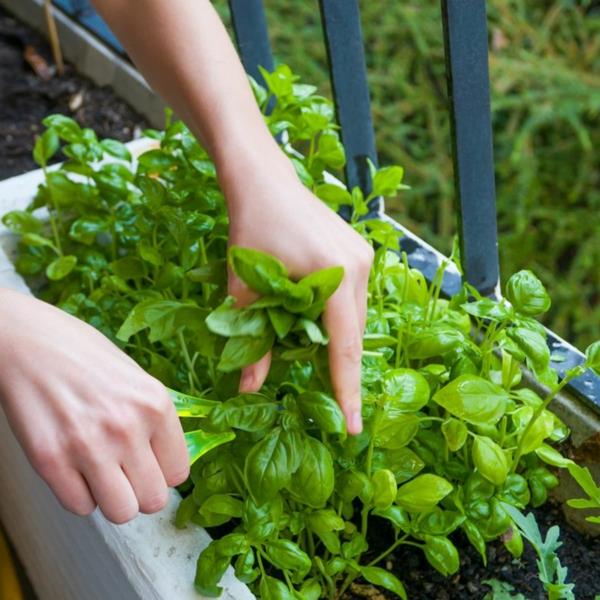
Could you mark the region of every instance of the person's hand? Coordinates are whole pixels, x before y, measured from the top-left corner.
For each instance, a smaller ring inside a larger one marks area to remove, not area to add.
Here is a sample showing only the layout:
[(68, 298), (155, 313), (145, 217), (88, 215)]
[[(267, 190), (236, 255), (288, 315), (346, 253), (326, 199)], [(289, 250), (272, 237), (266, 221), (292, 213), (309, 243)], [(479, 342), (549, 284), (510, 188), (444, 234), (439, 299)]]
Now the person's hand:
[[(302, 185), (296, 175), (290, 162), (277, 150), (271, 157), (256, 152), (261, 166), (255, 169), (236, 162), (230, 173), (226, 165), (220, 170), (219, 177), (229, 207), (231, 244), (265, 251), (279, 258), (286, 266), (293, 277), (299, 278), (321, 268), (339, 265), (344, 267), (345, 275), (340, 287), (328, 301), (323, 317), (324, 324), (330, 338), (328, 350), (333, 391), (346, 417), (348, 433), (356, 434), (362, 430), (361, 409), (361, 368), (362, 342), (367, 310), (367, 286), (374, 250), (360, 235)], [(240, 391), (246, 392), (259, 390), (268, 373), (271, 357), (268, 353), (263, 359), (243, 370), (240, 383)], [(242, 305), (250, 303), (257, 296), (229, 271), (229, 292)]]
[(181, 425), (166, 389), (94, 328), (48, 304), (10, 290), (0, 290), (0, 400), (12, 428), (32, 465), (49, 486), (65, 508), (79, 515), (89, 515), (98, 505), (107, 519), (119, 524), (130, 520), (139, 512), (150, 513), (162, 510), (168, 499), (168, 487), (182, 483), (189, 475), (189, 461)]

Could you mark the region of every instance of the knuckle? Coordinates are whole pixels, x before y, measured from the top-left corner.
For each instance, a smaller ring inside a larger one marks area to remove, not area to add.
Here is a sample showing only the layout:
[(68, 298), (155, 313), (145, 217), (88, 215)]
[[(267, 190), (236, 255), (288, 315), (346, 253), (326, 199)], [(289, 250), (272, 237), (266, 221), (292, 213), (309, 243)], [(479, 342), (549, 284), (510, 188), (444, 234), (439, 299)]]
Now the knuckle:
[(30, 461), (33, 467), (40, 476), (45, 479), (53, 475), (60, 470), (64, 463), (64, 456), (58, 449), (47, 445), (40, 444), (33, 447), (30, 452)]
[(162, 510), (167, 506), (168, 500), (168, 495), (166, 487), (159, 492), (153, 493), (139, 500), (139, 504), (140, 512), (147, 514), (150, 514), (158, 512)]
[(138, 513), (138, 507), (133, 505), (123, 505), (121, 506), (106, 508), (100, 507), (105, 517), (113, 523), (119, 525), (124, 524), (134, 519)]
[(96, 507), (96, 504), (90, 500), (80, 499), (73, 500), (69, 499), (68, 501), (61, 500), (62, 507), (68, 511), (76, 515), (81, 517), (85, 517), (91, 515), (94, 511)]
[(74, 428), (66, 434), (64, 444), (69, 455), (78, 458), (89, 458), (94, 452), (93, 447), (92, 436), (78, 428)]
[(186, 463), (183, 467), (168, 474), (166, 478), (167, 484), (171, 487), (177, 486), (185, 482), (188, 478), (190, 474), (190, 466)]

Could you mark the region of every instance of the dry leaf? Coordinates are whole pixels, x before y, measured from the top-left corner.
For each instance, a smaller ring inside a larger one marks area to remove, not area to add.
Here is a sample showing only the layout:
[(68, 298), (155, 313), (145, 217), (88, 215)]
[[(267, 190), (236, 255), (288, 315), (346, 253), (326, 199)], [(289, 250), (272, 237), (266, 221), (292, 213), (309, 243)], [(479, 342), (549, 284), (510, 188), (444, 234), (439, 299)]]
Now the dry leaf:
[(38, 53), (34, 46), (29, 44), (25, 46), (24, 55), (25, 60), (36, 74), (39, 77), (45, 81), (47, 81), (52, 78), (54, 71), (48, 64), (46, 60)]

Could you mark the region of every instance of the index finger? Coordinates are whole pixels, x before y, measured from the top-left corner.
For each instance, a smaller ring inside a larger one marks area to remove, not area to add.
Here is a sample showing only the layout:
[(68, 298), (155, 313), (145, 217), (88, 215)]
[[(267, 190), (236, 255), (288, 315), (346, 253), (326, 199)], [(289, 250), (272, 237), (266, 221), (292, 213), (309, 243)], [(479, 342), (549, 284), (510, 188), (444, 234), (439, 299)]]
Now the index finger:
[(362, 432), (361, 397), (361, 378), (362, 336), (357, 304), (355, 295), (348, 284), (344, 283), (329, 300), (323, 316), (323, 321), (330, 339), (328, 348), (331, 379), (334, 394), (346, 418), (348, 433), (355, 434)]

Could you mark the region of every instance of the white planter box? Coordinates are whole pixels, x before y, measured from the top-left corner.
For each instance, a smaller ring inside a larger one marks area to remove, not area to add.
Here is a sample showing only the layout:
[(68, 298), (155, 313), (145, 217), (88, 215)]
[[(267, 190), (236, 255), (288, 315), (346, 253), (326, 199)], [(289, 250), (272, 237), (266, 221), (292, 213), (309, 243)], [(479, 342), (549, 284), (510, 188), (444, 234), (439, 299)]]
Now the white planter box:
[[(180, 532), (172, 523), (180, 496), (172, 489), (168, 507), (159, 514), (141, 515), (126, 525), (116, 526), (106, 521), (98, 511), (86, 518), (75, 517), (63, 509), (45, 484), (32, 469), (0, 410), (0, 518), (16, 548), (40, 600), (198, 600), (202, 597), (194, 591), (193, 582), (197, 557), (210, 540), (208, 533), (194, 526)], [(0, 182), (0, 216), (10, 210), (26, 208), (43, 177), (40, 170)], [(15, 272), (8, 256), (14, 249), (14, 239), (0, 224), (0, 286), (31, 294), (23, 279)], [(221, 584), (224, 589), (223, 598), (230, 600), (249, 600), (255, 598), (247, 587), (236, 579), (230, 567)], [(134, 153), (148, 144), (144, 139), (128, 145)]]

